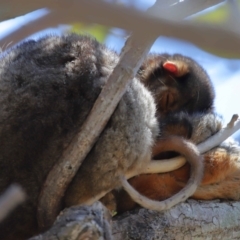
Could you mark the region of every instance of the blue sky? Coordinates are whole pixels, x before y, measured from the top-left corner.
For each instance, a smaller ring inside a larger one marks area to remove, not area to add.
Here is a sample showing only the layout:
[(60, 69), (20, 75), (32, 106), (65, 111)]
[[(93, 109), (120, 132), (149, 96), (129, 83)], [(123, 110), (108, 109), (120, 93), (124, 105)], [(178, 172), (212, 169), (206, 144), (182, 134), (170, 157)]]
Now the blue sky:
[[(178, 40), (164, 37), (160, 37), (151, 48), (151, 51), (160, 53), (164, 52), (173, 53), (180, 53), (192, 57), (203, 66), (210, 76), (215, 87), (216, 96), (215, 105), (216, 111), (223, 116), (227, 123), (235, 112), (240, 114), (240, 105), (238, 104), (240, 97), (240, 59), (225, 59), (208, 53), (200, 49), (193, 44)], [(0, 23), (0, 38), (20, 27), (27, 22), (28, 22), (47, 13), (47, 10), (41, 9), (23, 16)], [(116, 34), (114, 35), (109, 35), (106, 40), (106, 45), (115, 50), (120, 51), (120, 50), (124, 43), (123, 39)], [(156, 0), (135, 0), (139, 9), (143, 10), (152, 5)], [(29, 38), (37, 38), (48, 33), (60, 33), (59, 29), (48, 29), (32, 36)], [(115, 28), (114, 32), (121, 33), (121, 30)], [(130, 1), (125, 0), (127, 4)]]

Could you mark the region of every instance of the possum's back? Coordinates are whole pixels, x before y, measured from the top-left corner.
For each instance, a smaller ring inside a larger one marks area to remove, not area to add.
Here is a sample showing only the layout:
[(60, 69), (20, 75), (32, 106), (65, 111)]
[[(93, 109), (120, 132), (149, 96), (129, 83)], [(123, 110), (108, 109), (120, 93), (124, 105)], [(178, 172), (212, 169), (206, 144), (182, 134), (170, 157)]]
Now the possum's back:
[[(0, 194), (13, 182), (20, 183), (26, 191), (28, 196), (28, 201), (12, 213), (0, 226), (0, 238), (5, 240), (14, 239), (25, 239), (31, 235), (37, 233), (37, 227), (36, 210), (38, 198), (41, 188), (50, 169), (57, 161), (75, 134), (79, 132), (81, 126), (85, 120), (102, 88), (118, 61), (118, 57), (115, 53), (93, 39), (73, 34), (59, 37), (51, 36), (35, 41), (29, 41), (14, 48), (4, 55), (0, 61)], [(83, 163), (65, 195), (69, 194), (65, 200), (70, 204), (81, 203), (90, 197), (97, 196), (100, 192), (112, 189), (119, 185), (119, 174), (123, 174), (132, 169), (145, 166), (151, 157), (151, 148), (158, 131), (158, 125), (155, 113), (155, 103), (151, 94), (136, 77), (131, 82), (103, 132), (99, 137), (95, 145)], [(94, 185), (91, 189), (88, 184)]]
[[(28, 41), (4, 54), (0, 61), (0, 178), (0, 194), (13, 182), (19, 182), (28, 193), (28, 201), (24, 206), (13, 212), (12, 216), (6, 220), (0, 226), (0, 233), (1, 239), (8, 239), (4, 233), (14, 234), (16, 230), (18, 235), (21, 240), (21, 229), (28, 227), (31, 233), (36, 230), (36, 219), (32, 217), (35, 213), (38, 194), (48, 172), (56, 161), (86, 118), (104, 83), (118, 59), (117, 55), (110, 51), (93, 39), (88, 37), (71, 34), (63, 37), (51, 36), (35, 41)], [(108, 59), (104, 55), (108, 51)], [(14, 225), (18, 226), (17, 230)]]

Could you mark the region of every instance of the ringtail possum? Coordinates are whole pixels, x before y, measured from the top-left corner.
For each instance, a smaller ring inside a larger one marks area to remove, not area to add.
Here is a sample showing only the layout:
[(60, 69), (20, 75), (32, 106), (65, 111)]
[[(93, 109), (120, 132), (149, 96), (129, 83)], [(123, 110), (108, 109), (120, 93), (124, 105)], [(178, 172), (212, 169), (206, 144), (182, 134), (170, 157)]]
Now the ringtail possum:
[(213, 112), (214, 108), (213, 106), (215, 94), (212, 82), (205, 70), (193, 59), (179, 54), (170, 55), (166, 53), (164, 54), (150, 54), (139, 70), (138, 73), (139, 78), (152, 93), (156, 102), (157, 108), (157, 114), (159, 122), (160, 132), (159, 137), (165, 137), (169, 135), (179, 135), (189, 139), (193, 131), (191, 121), (188, 116), (189, 115), (197, 113), (208, 113)]
[[(201, 183), (194, 194), (190, 197), (199, 200), (210, 200), (217, 199), (240, 200), (240, 190), (239, 186), (240, 182), (240, 147), (238, 143), (232, 139), (228, 139), (220, 145), (203, 154), (204, 165), (203, 178)], [(184, 166), (172, 172), (160, 174), (146, 174), (137, 176), (129, 180), (130, 184), (138, 191), (149, 198), (157, 200), (163, 200), (170, 197), (181, 190), (189, 176), (189, 165), (185, 164)], [(189, 140), (197, 144), (200, 143), (217, 132), (222, 128), (222, 119), (213, 113), (203, 114), (195, 114), (190, 116), (193, 129), (191, 139)], [(115, 196), (117, 209), (117, 212), (120, 213), (137, 207), (137, 204), (123, 191), (117, 191)]]
[[(148, 56), (139, 70), (136, 78), (139, 79), (150, 92), (154, 98), (157, 109), (156, 115), (157, 115), (160, 132), (158, 135), (158, 147), (157, 151), (163, 155), (168, 152), (175, 148), (178, 153), (180, 152), (187, 157), (193, 157), (186, 147), (187, 143), (181, 146), (176, 142), (180, 139), (167, 139), (167, 144), (165, 138), (169, 136), (169, 131), (173, 131), (172, 128), (179, 130), (179, 125), (186, 134), (191, 135), (192, 125), (185, 114), (180, 120), (179, 115), (172, 115), (184, 110), (191, 113), (195, 111), (204, 112), (211, 112), (213, 107), (214, 91), (210, 80), (207, 74), (201, 66), (192, 59), (178, 54), (173, 55), (165, 54), (151, 55)], [(79, 170), (79, 174), (76, 175), (74, 180), (67, 191), (67, 195), (71, 200), (69, 201), (67, 196), (66, 205), (71, 205), (77, 202), (82, 202), (80, 195), (88, 197), (82, 200), (85, 201), (92, 196), (85, 194), (79, 194), (85, 186), (85, 193), (90, 193), (88, 184), (83, 184), (83, 187), (79, 187), (83, 175), (87, 174), (85, 180), (90, 173), (90, 161), (85, 161)], [(108, 202), (112, 197), (110, 194), (101, 199), (103, 203), (107, 205), (112, 210)], [(95, 181), (92, 182), (91, 188), (95, 188)], [(175, 121), (174, 123), (169, 121), (169, 118)], [(181, 133), (177, 134), (174, 131), (174, 135), (181, 135)], [(98, 163), (102, 165), (102, 160)], [(135, 197), (133, 201), (138, 201)], [(190, 148), (194, 148), (194, 146), (189, 146)], [(202, 96), (203, 92), (206, 96)]]
[[(146, 63), (145, 68), (148, 76), (146, 80), (142, 77), (142, 80), (146, 82), (148, 87), (154, 94), (158, 107), (157, 111), (159, 116), (160, 134), (159, 138), (163, 138), (170, 135), (177, 135), (190, 140), (195, 144), (200, 143), (213, 135), (222, 128), (222, 121), (220, 117), (214, 113), (213, 103), (214, 99), (214, 90), (210, 80), (204, 70), (190, 59), (180, 55), (173, 59), (168, 55), (165, 60), (156, 55), (148, 59), (150, 66), (162, 66), (158, 69), (153, 67), (150, 73)], [(209, 151), (203, 155), (204, 166), (203, 177), (201, 184), (193, 195), (193, 199), (210, 200), (219, 198), (224, 199), (240, 200), (239, 178), (240, 170), (240, 148), (237, 142), (233, 140), (227, 140), (219, 146)], [(138, 191), (149, 198), (157, 200), (163, 200), (170, 197), (180, 191), (185, 184), (189, 176), (189, 165), (185, 164), (184, 166), (177, 170), (168, 173), (158, 174), (144, 174), (133, 178), (129, 180), (130, 184)], [(117, 212), (120, 213), (131, 209), (137, 206), (137, 205), (124, 190), (114, 192), (117, 203)], [(173, 153), (159, 153), (157, 141), (153, 149), (153, 158), (158, 159), (177, 156)], [(182, 100), (182, 96), (186, 96), (186, 102), (181, 105), (179, 100), (176, 102), (180, 105), (172, 104), (179, 95)], [(176, 86), (171, 89), (172, 94), (165, 89), (169, 89), (172, 85)], [(162, 77), (167, 71), (168, 77)], [(181, 91), (181, 86), (185, 86), (184, 91)], [(180, 81), (179, 75), (179, 71), (183, 81)], [(189, 72), (193, 78), (188, 78)], [(159, 85), (156, 85), (159, 78)], [(144, 77), (144, 72), (140, 72)], [(153, 77), (156, 81), (151, 81)], [(190, 89), (185, 87), (190, 85)], [(190, 69), (194, 70), (192, 73)]]
[(207, 73), (197, 62), (190, 58), (179, 54), (170, 55), (165, 53), (166, 54), (150, 54), (144, 62), (138, 72), (138, 77), (141, 81), (152, 93), (155, 99), (157, 107), (157, 114), (161, 117), (171, 113), (181, 112), (182, 111), (190, 114), (198, 112), (211, 112), (213, 109), (213, 103), (215, 95), (212, 83)]
[[(28, 196), (27, 201), (19, 207), (0, 224), (0, 233), (1, 239), (25, 239), (39, 232), (36, 213), (39, 195), (47, 176), (73, 138), (80, 130), (101, 90), (119, 59), (118, 55), (114, 52), (90, 37), (72, 34), (61, 36), (47, 36), (36, 41), (30, 40), (22, 43), (3, 54), (0, 60), (0, 107), (0, 194), (12, 183), (17, 182), (24, 188)], [(85, 203), (104, 192), (121, 186), (119, 176), (133, 169), (142, 170), (151, 159), (152, 147), (159, 132), (159, 125), (156, 116), (156, 106), (153, 95), (137, 77), (132, 80), (101, 135), (81, 166), (62, 199), (62, 207)], [(192, 148), (195, 157), (193, 161), (197, 162), (199, 154)]]
[[(137, 76), (146, 87), (146, 88), (150, 90), (155, 100), (157, 108), (157, 114), (160, 130), (156, 143), (153, 147), (153, 159), (162, 159), (174, 157), (178, 155), (178, 153), (171, 151), (163, 152), (161, 144), (157, 144), (158, 141), (167, 137), (176, 135), (188, 139), (193, 135), (193, 127), (192, 118), (197, 114), (207, 114), (213, 112), (213, 104), (215, 95), (212, 83), (207, 73), (197, 62), (190, 58), (179, 54), (170, 55), (165, 53), (166, 54), (150, 54), (146, 59), (139, 70)], [(115, 210), (116, 206), (114, 199), (114, 197), (109, 195), (101, 200), (112, 210)], [(137, 180), (130, 180), (129, 182), (141, 180), (142, 175), (133, 179)], [(118, 191), (115, 191), (115, 197), (118, 198)], [(148, 185), (147, 181), (143, 186), (147, 187)], [(125, 202), (120, 199), (116, 202)], [(118, 207), (118, 213), (119, 211), (120, 207)]]

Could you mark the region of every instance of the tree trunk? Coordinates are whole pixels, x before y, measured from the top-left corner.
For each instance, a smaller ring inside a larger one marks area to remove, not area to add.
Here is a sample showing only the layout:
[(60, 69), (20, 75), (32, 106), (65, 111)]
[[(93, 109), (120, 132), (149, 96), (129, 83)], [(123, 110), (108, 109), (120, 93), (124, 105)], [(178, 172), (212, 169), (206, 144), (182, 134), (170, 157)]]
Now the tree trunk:
[(104, 207), (98, 202), (89, 207), (72, 207), (63, 211), (59, 216), (50, 230), (43, 234), (30, 239), (31, 240), (95, 240), (108, 240), (112, 239), (117, 240), (151, 240), (155, 239), (174, 240), (215, 240), (219, 239), (224, 240), (229, 240), (240, 239), (240, 202), (236, 202), (230, 201), (222, 202), (218, 200), (214, 201), (201, 201), (189, 200), (174, 207), (167, 211), (161, 212), (152, 211), (145, 209), (138, 209), (113, 218), (112, 230), (109, 223), (110, 219)]

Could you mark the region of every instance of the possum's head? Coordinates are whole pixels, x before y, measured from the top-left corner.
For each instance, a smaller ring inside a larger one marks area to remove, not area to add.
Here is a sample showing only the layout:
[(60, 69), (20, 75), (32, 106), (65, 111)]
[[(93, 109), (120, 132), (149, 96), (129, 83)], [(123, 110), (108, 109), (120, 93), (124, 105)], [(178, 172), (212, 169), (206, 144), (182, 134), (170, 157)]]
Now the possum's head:
[(213, 87), (209, 77), (202, 67), (192, 59), (178, 54), (173, 55), (165, 54), (159, 55), (151, 55), (145, 60), (138, 73), (140, 79), (153, 94), (157, 104), (158, 112), (161, 114), (165, 114), (180, 111), (185, 111), (189, 113), (196, 112), (207, 112), (212, 110), (214, 95)]

